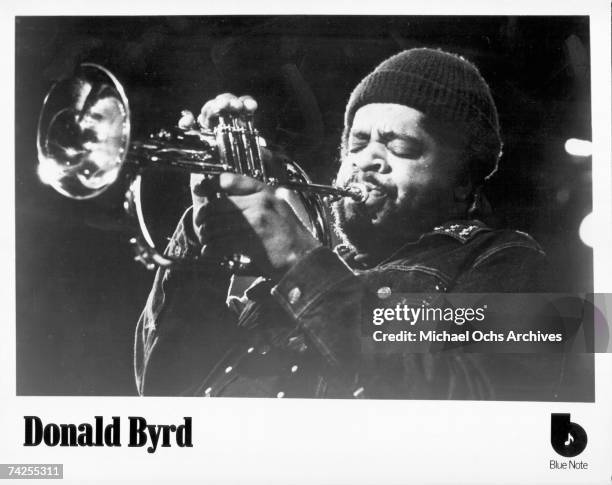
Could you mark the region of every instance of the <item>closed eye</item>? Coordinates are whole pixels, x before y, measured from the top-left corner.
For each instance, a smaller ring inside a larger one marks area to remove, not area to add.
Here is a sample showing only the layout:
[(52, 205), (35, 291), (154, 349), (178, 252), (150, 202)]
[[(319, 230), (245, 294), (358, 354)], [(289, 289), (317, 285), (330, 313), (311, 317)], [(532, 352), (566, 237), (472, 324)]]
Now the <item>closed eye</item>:
[(357, 153), (362, 150), (367, 146), (367, 143), (351, 143), (349, 147), (349, 152), (352, 153)]
[(396, 156), (402, 158), (410, 158), (414, 159), (422, 157), (423, 152), (423, 144), (419, 141), (413, 138), (395, 138), (386, 143), (386, 148)]
[(360, 151), (366, 147), (369, 142), (369, 138), (368, 134), (360, 133), (352, 133), (349, 142), (349, 153), (356, 153)]

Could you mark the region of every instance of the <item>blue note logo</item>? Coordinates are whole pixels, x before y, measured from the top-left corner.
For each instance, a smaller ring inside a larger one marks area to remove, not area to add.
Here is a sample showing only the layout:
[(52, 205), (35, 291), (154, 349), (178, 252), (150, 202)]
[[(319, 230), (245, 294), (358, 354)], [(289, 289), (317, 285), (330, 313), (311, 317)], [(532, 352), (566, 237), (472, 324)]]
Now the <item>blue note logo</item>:
[(551, 444), (554, 450), (560, 455), (566, 457), (574, 457), (583, 452), (587, 445), (587, 435), (584, 429), (579, 425), (570, 421), (570, 413), (551, 413)]

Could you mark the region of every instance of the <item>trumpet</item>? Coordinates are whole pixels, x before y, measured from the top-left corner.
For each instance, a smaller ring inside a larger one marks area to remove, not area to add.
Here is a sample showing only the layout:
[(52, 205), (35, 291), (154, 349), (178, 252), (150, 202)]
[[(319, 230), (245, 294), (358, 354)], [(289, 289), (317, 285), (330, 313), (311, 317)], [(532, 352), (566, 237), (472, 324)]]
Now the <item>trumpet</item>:
[(130, 183), (125, 195), (123, 207), (130, 220), (138, 227), (139, 233), (129, 240), (135, 251), (135, 259), (150, 269), (161, 267), (217, 268), (236, 274), (251, 274), (253, 270), (248, 255), (236, 254), (214, 259), (206, 256), (195, 257), (195, 261), (180, 259), (159, 251), (154, 244), (144, 219), (141, 201), (142, 173), (150, 169), (177, 170), (213, 178), (224, 172), (248, 175), (274, 187), (285, 188), (292, 194), (290, 205), (305, 216), (302, 222), (323, 245), (331, 245), (331, 232), (323, 200), (336, 200), (347, 197), (359, 203), (367, 200), (368, 190), (363, 184), (353, 183), (345, 187), (312, 183), (303, 169), (295, 162), (283, 162), (270, 173), (262, 157), (261, 149), (265, 144), (255, 127), (251, 116), (221, 115), (215, 129), (162, 129), (143, 140), (131, 140), (130, 108), (123, 86), (110, 71), (97, 64), (85, 63), (78, 66), (74, 76), (56, 83), (46, 96), (39, 118), (37, 138), (39, 179), (66, 197), (79, 200), (97, 197), (113, 185), (124, 171), (130, 173)]

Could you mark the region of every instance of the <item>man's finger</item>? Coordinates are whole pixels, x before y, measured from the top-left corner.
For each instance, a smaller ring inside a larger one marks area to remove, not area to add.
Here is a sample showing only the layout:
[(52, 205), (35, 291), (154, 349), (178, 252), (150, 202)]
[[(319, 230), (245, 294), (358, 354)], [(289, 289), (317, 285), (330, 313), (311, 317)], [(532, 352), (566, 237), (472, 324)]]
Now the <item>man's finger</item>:
[(228, 237), (233, 234), (237, 235), (244, 234), (248, 232), (252, 232), (252, 229), (244, 217), (240, 216), (232, 218), (226, 218), (223, 220), (218, 219), (213, 223), (206, 223), (198, 227), (203, 237), (211, 238)]
[(202, 128), (207, 129), (212, 129), (218, 118), (218, 112), (215, 112), (215, 100), (209, 100), (204, 104), (198, 117), (198, 122)]
[(267, 192), (261, 191), (250, 193), (251, 194), (241, 195), (227, 196), (228, 201), (229, 201), (239, 210), (243, 212), (248, 209), (252, 207), (267, 207), (266, 200), (268, 196)]
[(258, 239), (255, 233), (249, 228), (242, 228), (231, 231), (208, 233), (204, 233), (202, 236), (202, 243), (217, 249), (218, 252), (228, 254), (235, 251), (243, 251), (247, 253), (257, 249), (258, 243)]
[(228, 195), (247, 195), (264, 190), (268, 187), (263, 183), (253, 178), (242, 175), (227, 173), (222, 173), (219, 178), (219, 187)]
[(224, 93), (209, 101), (204, 104), (198, 117), (198, 121), (203, 128), (211, 130), (221, 114), (226, 113), (232, 113), (236, 111), (240, 111), (242, 104), (235, 95), (228, 93)]
[(242, 211), (235, 204), (234, 202), (223, 196), (223, 197), (216, 199), (211, 199), (204, 205), (198, 209), (194, 216), (194, 222), (197, 224), (213, 223), (218, 223), (222, 224), (226, 218), (235, 217)]
[(217, 177), (208, 177), (203, 174), (191, 174), (190, 179), (190, 189), (193, 196), (200, 197), (206, 197), (211, 198), (221, 191), (220, 190)]
[(245, 113), (252, 116), (257, 109), (258, 108), (258, 104), (254, 98), (253, 98), (249, 95), (244, 95), (239, 97), (239, 99), (242, 103)]
[(220, 116), (224, 114), (228, 114), (239, 118), (243, 115), (253, 115), (258, 106), (257, 102), (249, 95), (245, 95), (238, 97), (231, 93), (223, 93), (205, 103), (197, 120), (203, 128), (211, 129)]
[(194, 128), (196, 121), (194, 114), (188, 110), (183, 110), (181, 113), (181, 117), (178, 122), (178, 127), (184, 130), (188, 130)]
[(250, 237), (248, 233), (253, 233), (247, 225), (243, 223), (244, 224), (225, 225), (221, 227), (215, 226), (208, 227), (206, 226), (200, 226), (198, 229), (198, 234), (202, 243), (208, 243), (212, 241), (226, 240), (228, 241), (233, 239), (235, 240), (244, 242), (246, 238)]

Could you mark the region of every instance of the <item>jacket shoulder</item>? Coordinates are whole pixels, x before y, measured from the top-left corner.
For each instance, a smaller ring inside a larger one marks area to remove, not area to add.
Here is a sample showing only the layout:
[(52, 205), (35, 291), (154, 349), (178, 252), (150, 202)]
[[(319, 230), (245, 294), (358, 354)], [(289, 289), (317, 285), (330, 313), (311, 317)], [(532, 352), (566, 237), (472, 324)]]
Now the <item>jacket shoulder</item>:
[(534, 238), (525, 232), (509, 229), (493, 229), (482, 222), (477, 220), (465, 220), (448, 222), (434, 228), (427, 236), (446, 239), (454, 241), (453, 246), (459, 246), (458, 251), (471, 261), (470, 266), (477, 266), (493, 256), (509, 256), (522, 258), (537, 259), (545, 257), (545, 252)]
[(549, 287), (549, 269), (545, 253), (535, 239), (525, 232), (509, 229), (493, 229), (483, 224), (470, 223), (466, 221), (469, 230), (455, 228), (455, 230), (464, 230), (463, 241), (444, 244), (446, 258), (438, 258), (435, 264), (445, 268), (453, 278), (451, 286), (455, 291), (474, 292), (523, 292), (540, 291)]
[(546, 255), (543, 249), (533, 237), (526, 233), (521, 231), (508, 229), (502, 229), (498, 230), (492, 230), (487, 233), (481, 234), (480, 237), (474, 239), (474, 243), (479, 246), (479, 255), (474, 259), (473, 266), (477, 266), (494, 255), (499, 255), (505, 252), (512, 251), (521, 251), (530, 256), (535, 257), (545, 257)]

